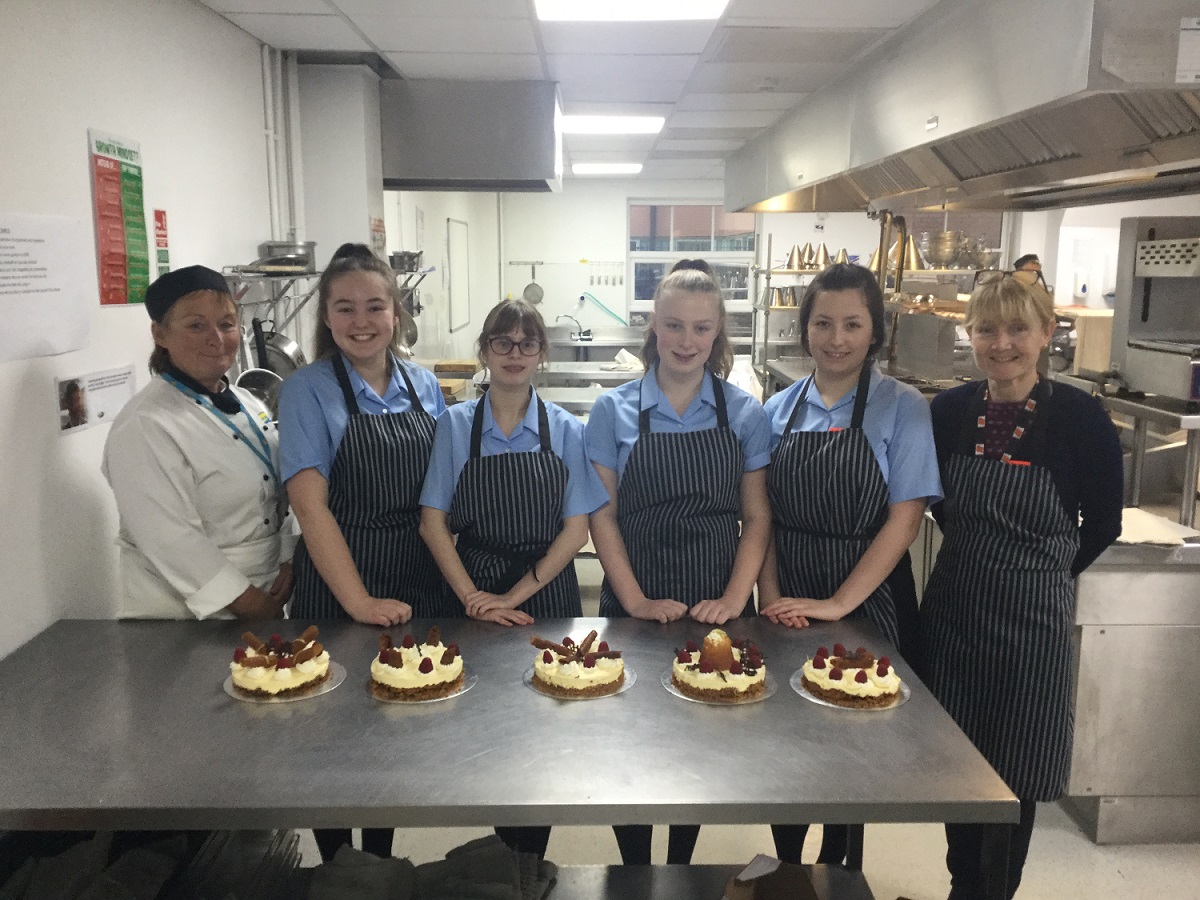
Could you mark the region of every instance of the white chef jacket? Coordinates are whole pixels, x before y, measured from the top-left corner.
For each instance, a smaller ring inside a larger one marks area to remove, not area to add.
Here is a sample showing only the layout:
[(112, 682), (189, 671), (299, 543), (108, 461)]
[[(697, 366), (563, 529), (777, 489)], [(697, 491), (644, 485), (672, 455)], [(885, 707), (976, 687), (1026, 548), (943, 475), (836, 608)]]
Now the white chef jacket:
[[(123, 591), (117, 611), (121, 618), (185, 618), (230, 617), (225, 608), (252, 583), (265, 590), (275, 579), (281, 562), (291, 559), (296, 540), (293, 518), (286, 513), (281, 486), (243, 440), (235, 440), (232, 431), (213, 412), (157, 376), (117, 416), (105, 445), (102, 470), (115, 495), (120, 521), (118, 540)], [(266, 407), (244, 389), (232, 389), (266, 438), (278, 472), (278, 435)], [(246, 415), (228, 416), (253, 441)]]

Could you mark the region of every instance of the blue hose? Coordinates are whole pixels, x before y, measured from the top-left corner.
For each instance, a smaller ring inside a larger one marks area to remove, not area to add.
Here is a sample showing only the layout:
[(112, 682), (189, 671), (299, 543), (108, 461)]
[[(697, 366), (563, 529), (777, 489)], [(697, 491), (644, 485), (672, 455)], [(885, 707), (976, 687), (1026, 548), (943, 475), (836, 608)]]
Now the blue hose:
[(622, 325), (627, 326), (627, 321), (613, 311), (589, 292), (583, 291), (579, 300), (589, 299), (597, 306), (606, 313)]

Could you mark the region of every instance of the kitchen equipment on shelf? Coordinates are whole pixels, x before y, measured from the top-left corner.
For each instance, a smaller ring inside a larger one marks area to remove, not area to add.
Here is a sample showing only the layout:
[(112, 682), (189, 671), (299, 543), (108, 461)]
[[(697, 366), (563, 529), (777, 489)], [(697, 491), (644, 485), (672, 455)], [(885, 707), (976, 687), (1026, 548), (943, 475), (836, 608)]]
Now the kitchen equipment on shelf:
[(849, 255), (847, 249), (843, 247), (844, 248), (839, 249), (833, 259), (834, 264), (849, 264)]
[(390, 266), (394, 271), (402, 273), (411, 273), (419, 271), (423, 255), (423, 251), (398, 251), (390, 254), (389, 258)]
[(995, 269), (998, 265), (1001, 255), (1001, 250), (979, 247), (974, 250), (972, 255), (977, 266), (981, 269)]
[(814, 254), (812, 267), (818, 270), (822, 270), (830, 265), (830, 257), (827, 246), (822, 241), (818, 247)]
[(943, 231), (934, 233), (930, 237), (928, 259), (936, 268), (946, 268), (953, 267), (958, 261), (959, 256), (966, 248), (966, 238), (962, 231)]
[(806, 249), (802, 249), (799, 245), (794, 245), (789, 253), (783, 268), (794, 271), (805, 268), (805, 252), (811, 249), (811, 245), (806, 245)]
[(315, 242), (275, 241), (268, 241), (259, 244), (258, 248), (259, 258), (248, 265), (235, 267), (235, 271), (250, 274), (307, 274), (316, 272)]

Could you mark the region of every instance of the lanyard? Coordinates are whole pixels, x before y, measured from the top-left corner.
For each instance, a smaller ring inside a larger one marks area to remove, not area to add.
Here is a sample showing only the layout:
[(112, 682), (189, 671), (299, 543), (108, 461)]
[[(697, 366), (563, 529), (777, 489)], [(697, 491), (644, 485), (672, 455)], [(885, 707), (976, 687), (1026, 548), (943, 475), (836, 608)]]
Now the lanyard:
[[(1002, 462), (1015, 465), (1030, 465), (1027, 461), (1013, 459), (1013, 455), (1019, 442), (1032, 425), (1039, 402), (1034, 398), (1041, 381), (1024, 403), (1020, 411), (1017, 423), (1000, 458)], [(986, 405), (990, 397), (990, 392), (985, 383), (982, 397), (985, 412), (977, 416), (976, 423), (977, 440), (974, 446), (974, 456), (982, 457), (985, 451), (987, 418), (986, 413)]]
[(280, 476), (272, 455), (270, 446), (249, 412), (239, 403), (241, 411), (250, 425), (251, 431), (257, 439), (257, 447), (246, 435), (235, 422), (213, 404), (211, 400), (185, 385), (168, 373), (162, 373), (161, 377), (186, 396), (192, 399), (215, 416), (230, 429), (236, 440), (240, 440), (264, 464), (278, 489), (280, 482)]

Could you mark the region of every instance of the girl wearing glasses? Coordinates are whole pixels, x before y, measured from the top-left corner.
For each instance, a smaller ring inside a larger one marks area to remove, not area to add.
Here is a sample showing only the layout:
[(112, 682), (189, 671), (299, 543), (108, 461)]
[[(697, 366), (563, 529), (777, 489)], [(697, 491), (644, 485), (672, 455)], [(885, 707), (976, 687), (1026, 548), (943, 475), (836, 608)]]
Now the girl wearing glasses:
[[(384, 627), (406, 622), (414, 614), (432, 617), (441, 587), (437, 567), (420, 537), (418, 499), (429, 457), (437, 415), (446, 407), (434, 374), (399, 358), (406, 354), (401, 337), (406, 316), (393, 272), (363, 244), (344, 244), (335, 253), (318, 284), (319, 307), (315, 362), (286, 379), (280, 394), (280, 459), (289, 499), (304, 533), (294, 559), (295, 584), (290, 615), (300, 619), (351, 619)], [(331, 859), (340, 845), (350, 843), (350, 830), (322, 829), (314, 831), (323, 860)], [(392, 829), (363, 829), (363, 849), (381, 857), (391, 856)]]
[[(917, 390), (879, 372), (872, 360), (884, 340), (884, 301), (876, 278), (868, 269), (848, 263), (826, 267), (808, 286), (798, 311), (802, 347), (813, 357), (814, 373), (769, 399), (764, 407), (770, 420), (773, 450), (768, 482), (775, 532), (759, 581), (761, 614), (778, 624), (804, 628), (810, 619), (868, 618), (912, 666), (918, 664), (917, 604), (908, 548), (918, 533), (927, 504), (941, 497), (928, 405)], [(798, 864), (808, 825), (773, 825), (778, 858)], [(826, 825), (819, 862), (841, 863), (847, 849), (846, 827)]]
[[(765, 468), (769, 459), (769, 427), (761, 406), (753, 396), (726, 381), (733, 362), (721, 293), (706, 263), (676, 269), (661, 281), (655, 293), (653, 316), (642, 351), (646, 375), (602, 395), (592, 409), (587, 428), (588, 453), (608, 491), (610, 503), (592, 516), (592, 534), (605, 572), (599, 613), (605, 616), (628, 616), (664, 623), (686, 617), (715, 625), (754, 612), (750, 597), (766, 550), (770, 527)], [(623, 863), (650, 863), (651, 826), (615, 826)], [(688, 864), (700, 826), (671, 826), (667, 862)]]
[[(972, 293), (965, 319), (976, 362), (987, 379), (943, 392), (932, 403), (933, 426), (946, 500), (932, 508), (945, 536), (923, 597), (921, 621), (927, 659), (924, 679), (932, 692), (1020, 800), (1020, 824), (1014, 828), (1006, 861), (1008, 897), (1017, 890), (1030, 841), (1037, 802), (1057, 799), (1065, 788), (1073, 745), (1072, 650), (1075, 580), (1120, 533), (1123, 490), (1122, 456), (1115, 427), (1099, 402), (1081, 390), (1040, 377), (1036, 363), (1052, 335), (1056, 319), (1049, 294), (1022, 281), (1029, 273), (990, 273)], [(947, 825), (948, 861), (954, 899), (976, 897), (978, 886), (991, 879), (981, 868), (983, 826)]]
[(490, 371), (490, 387), (483, 398), (452, 406), (439, 420), (430, 467), (421, 496), (421, 532), (449, 585), (442, 613), (513, 625), (530, 625), (537, 617), (576, 617), (582, 614), (574, 557), (588, 538), (588, 516), (608, 499), (585, 454), (582, 423), (562, 409), (539, 398), (531, 382), (549, 350), (543, 317), (524, 300), (505, 300), (489, 311), (478, 340), (479, 359)]

